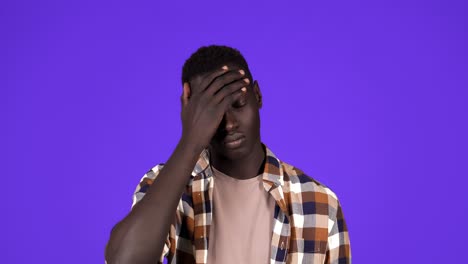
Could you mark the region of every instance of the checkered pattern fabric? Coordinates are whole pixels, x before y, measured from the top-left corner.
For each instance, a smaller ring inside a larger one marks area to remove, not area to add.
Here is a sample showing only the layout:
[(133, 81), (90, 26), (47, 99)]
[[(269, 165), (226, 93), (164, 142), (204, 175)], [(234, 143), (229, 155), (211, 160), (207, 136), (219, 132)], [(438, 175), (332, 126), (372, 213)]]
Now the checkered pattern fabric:
[[(351, 252), (348, 232), (340, 202), (334, 192), (322, 184), (304, 174), (301, 170), (281, 161), (264, 145), (267, 153), (263, 178), (263, 185), (266, 192), (273, 196), (276, 202), (275, 208), (270, 263), (315, 263), (340, 264), (351, 263)], [(212, 168), (209, 163), (209, 152), (206, 148), (201, 154), (177, 208), (159, 263), (166, 257), (169, 263), (192, 263), (203, 264), (207, 262), (210, 224), (212, 220), (212, 207), (213, 189), (215, 185)], [(162, 169), (164, 165), (160, 163), (144, 175), (134, 194), (132, 207), (141, 200), (147, 190)]]

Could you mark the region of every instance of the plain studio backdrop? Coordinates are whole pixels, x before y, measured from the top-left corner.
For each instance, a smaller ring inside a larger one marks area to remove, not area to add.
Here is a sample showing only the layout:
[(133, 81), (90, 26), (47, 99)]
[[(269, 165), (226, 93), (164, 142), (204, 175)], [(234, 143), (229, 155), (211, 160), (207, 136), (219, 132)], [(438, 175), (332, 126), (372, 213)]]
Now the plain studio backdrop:
[(465, 261), (468, 214), (467, 92), (468, 84), (467, 1), (371, 1), (233, 1), (172, 1), (3, 1), (0, 8), (1, 166), (1, 206), (0, 263), (103, 263), (105, 246), (112, 226), (130, 211), (132, 193), (143, 174), (156, 164), (167, 160), (181, 135), (180, 115), (181, 67), (190, 54), (202, 45), (223, 44), (237, 48), (244, 54), (263, 93), (264, 106), (261, 110), (262, 139), (281, 159), (298, 167), (335, 191), (342, 203), (350, 234), (353, 261), (358, 263), (460, 263)]

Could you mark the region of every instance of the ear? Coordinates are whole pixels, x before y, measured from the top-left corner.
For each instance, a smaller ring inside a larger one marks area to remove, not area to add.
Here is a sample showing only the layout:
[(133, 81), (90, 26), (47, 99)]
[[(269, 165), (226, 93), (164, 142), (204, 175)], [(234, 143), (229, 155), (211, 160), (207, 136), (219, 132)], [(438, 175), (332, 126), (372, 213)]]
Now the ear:
[(188, 101), (190, 97), (191, 91), (190, 86), (188, 82), (184, 82), (183, 86), (183, 90), (182, 94), (180, 98), (181, 98), (181, 103), (184, 108), (188, 103)]
[(255, 80), (253, 85), (253, 89), (259, 109), (262, 107), (262, 95), (257, 80)]

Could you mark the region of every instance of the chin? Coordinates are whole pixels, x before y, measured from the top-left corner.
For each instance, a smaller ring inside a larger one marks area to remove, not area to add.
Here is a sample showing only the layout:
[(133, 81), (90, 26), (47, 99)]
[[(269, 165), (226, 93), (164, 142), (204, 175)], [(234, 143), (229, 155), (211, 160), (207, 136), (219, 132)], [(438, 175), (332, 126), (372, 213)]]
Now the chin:
[(240, 149), (236, 149), (234, 150), (226, 150), (220, 153), (222, 155), (227, 159), (232, 160), (237, 160), (245, 158), (248, 154), (248, 152)]
[(235, 148), (231, 148), (225, 147), (222, 143), (220, 144), (212, 147), (212, 148), (215, 153), (215, 155), (218, 155), (226, 159), (231, 160), (236, 160), (245, 158), (249, 153), (249, 148), (246, 146), (240, 146)]

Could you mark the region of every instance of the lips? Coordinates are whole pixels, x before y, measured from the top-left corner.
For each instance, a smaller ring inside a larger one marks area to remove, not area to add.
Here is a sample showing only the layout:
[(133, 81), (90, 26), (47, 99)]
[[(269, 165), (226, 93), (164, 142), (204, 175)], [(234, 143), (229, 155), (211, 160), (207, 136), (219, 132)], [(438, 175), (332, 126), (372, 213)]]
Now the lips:
[(223, 143), (226, 144), (232, 142), (233, 142), (240, 139), (244, 137), (242, 134), (236, 133), (237, 134), (228, 135), (224, 138)]

